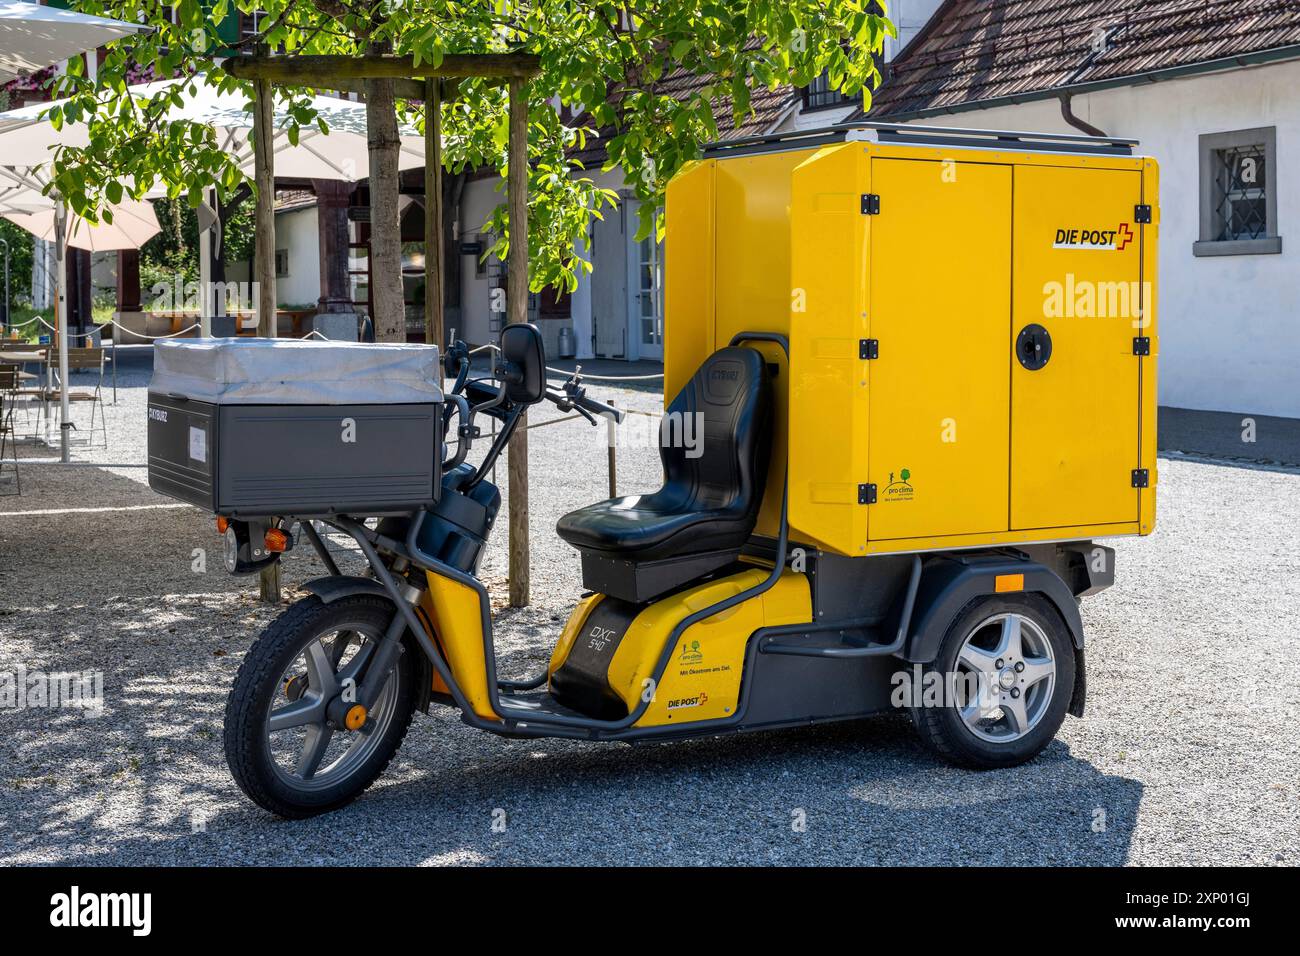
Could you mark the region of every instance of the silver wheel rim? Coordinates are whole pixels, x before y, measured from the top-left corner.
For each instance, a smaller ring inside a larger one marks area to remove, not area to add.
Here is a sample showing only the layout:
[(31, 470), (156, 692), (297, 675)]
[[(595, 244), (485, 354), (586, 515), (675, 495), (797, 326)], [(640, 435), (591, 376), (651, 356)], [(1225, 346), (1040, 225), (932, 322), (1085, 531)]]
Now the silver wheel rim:
[(1003, 745), (1019, 740), (1034, 730), (1049, 709), (1055, 688), (1056, 664), (1051, 644), (1042, 628), (1027, 616), (1015, 612), (991, 616), (976, 624), (964, 639), (956, 657), (954, 695), (957, 712), (966, 730), (983, 741)]
[[(280, 676), (263, 724), (272, 766), (278, 778), (298, 790), (316, 791), (335, 786), (359, 771), (381, 743), (393, 719), (398, 688), (395, 670), (368, 711), (369, 720), (361, 731), (336, 730), (328, 724), (326, 710), (331, 700), (342, 692), (348, 680), (358, 680), (379, 639), (364, 624), (352, 622), (312, 636)], [(297, 700), (290, 700), (283, 689), (292, 678), (305, 678), (306, 688)]]

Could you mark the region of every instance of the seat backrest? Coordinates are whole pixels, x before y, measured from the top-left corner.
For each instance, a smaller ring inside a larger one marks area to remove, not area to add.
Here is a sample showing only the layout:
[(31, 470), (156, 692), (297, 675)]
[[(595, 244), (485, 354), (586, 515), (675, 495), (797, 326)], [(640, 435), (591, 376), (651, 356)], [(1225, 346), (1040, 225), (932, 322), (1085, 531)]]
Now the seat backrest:
[(712, 354), (666, 408), (659, 450), (665, 473), (665, 491), (692, 509), (721, 508), (756, 517), (763, 497), (770, 447), (770, 398), (765, 361), (759, 351), (744, 347), (727, 347)]
[[(96, 347), (72, 347), (67, 349), (67, 360), (69, 369), (78, 370), (89, 370), (98, 369), (102, 371), (104, 359), (104, 349)], [(53, 362), (57, 365), (57, 353), (52, 349)]]

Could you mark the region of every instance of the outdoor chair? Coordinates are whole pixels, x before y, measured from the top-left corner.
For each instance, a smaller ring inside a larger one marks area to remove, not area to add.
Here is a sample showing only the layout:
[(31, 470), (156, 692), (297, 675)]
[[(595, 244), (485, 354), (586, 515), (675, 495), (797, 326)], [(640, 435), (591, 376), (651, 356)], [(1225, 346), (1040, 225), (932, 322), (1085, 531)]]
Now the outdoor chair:
[[(0, 364), (0, 495), (22, 494), (13, 425), (14, 396), (17, 392), (20, 379), (20, 371), (17, 365)], [(8, 490), (11, 483), (14, 490)]]
[[(30, 406), (34, 401), (43, 405), (46, 387), (50, 380), (48, 376), (48, 356), (53, 346), (45, 344), (6, 341), (0, 346), (0, 350), (12, 355), (16, 353), (28, 353), (32, 355), (31, 361), (18, 363), (18, 387), (8, 395), (15, 409), (21, 404), (23, 408), (25, 424), (30, 425), (32, 421)], [(39, 374), (28, 370), (28, 365), (37, 365), (40, 369)], [(38, 413), (36, 425), (38, 430), (42, 416)], [(30, 437), (36, 437), (35, 430)]]
[[(90, 403), (91, 414), (85, 442), (91, 444), (96, 431), (101, 432), (103, 437), (103, 447), (108, 448), (106, 421), (102, 396), (105, 365), (105, 349), (96, 347), (67, 348), (67, 366), (70, 380), (73, 372), (87, 372), (95, 376), (93, 388), (73, 389), (70, 381), (57, 388), (46, 388), (44, 396), (44, 414), (49, 417), (54, 416), (54, 410), (62, 401), (62, 388), (67, 387), (69, 405)], [(58, 366), (57, 350), (52, 348), (47, 355), (47, 382), (53, 382)], [(98, 409), (98, 425), (96, 425), (96, 409)]]

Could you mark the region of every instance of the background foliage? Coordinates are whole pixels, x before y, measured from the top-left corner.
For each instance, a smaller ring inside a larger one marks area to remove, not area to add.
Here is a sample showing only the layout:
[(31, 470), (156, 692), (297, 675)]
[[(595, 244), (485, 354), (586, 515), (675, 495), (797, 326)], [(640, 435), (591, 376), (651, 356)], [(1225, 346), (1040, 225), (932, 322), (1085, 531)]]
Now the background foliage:
[[(869, 0), (284, 0), (262, 0), (259, 42), (286, 53), (354, 53), (383, 48), (437, 65), (445, 54), (525, 50), (541, 57), (541, 73), (530, 85), (530, 285), (573, 289), (578, 269), (591, 269), (575, 252), (574, 239), (617, 198), (583, 171), (570, 154), (599, 133), (607, 145), (606, 169), (619, 168), (643, 204), (639, 235), (662, 227), (662, 193), (671, 176), (719, 134), (718, 107), (730, 101), (738, 121), (746, 114), (754, 89), (786, 83), (803, 86), (825, 70), (833, 87), (866, 97), (879, 78), (875, 57), (892, 28), (880, 3)], [(61, 91), (73, 98), (50, 116), (56, 124), (92, 118), (90, 145), (59, 152), (55, 183), (78, 212), (92, 217), (127, 192), (141, 193), (155, 180), (165, 183), (171, 197), (195, 206), (208, 183), (228, 193), (244, 178), (218, 146), (213, 130), (196, 124), (163, 122), (169, 104), (181, 105), (194, 84), (206, 82), (228, 89), (247, 89), (212, 63), (215, 54), (251, 51), (251, 41), (238, 42), (230, 27), (235, 12), (253, 13), (252, 0), (77, 0), (79, 10), (152, 24), (154, 32), (113, 45), (93, 81), (76, 67), (60, 80)], [(447, 168), (506, 168), (506, 98), (501, 85), (475, 78), (462, 82), (459, 99), (443, 107)], [(127, 95), (127, 83), (145, 67), (157, 76), (207, 74), (143, 100)], [(319, 120), (302, 90), (277, 90), (290, 115), (288, 136)], [(684, 72), (702, 80), (685, 98), (667, 94), (663, 79)], [(501, 236), (496, 253), (504, 255), (511, 237), (500, 206), (483, 229)]]

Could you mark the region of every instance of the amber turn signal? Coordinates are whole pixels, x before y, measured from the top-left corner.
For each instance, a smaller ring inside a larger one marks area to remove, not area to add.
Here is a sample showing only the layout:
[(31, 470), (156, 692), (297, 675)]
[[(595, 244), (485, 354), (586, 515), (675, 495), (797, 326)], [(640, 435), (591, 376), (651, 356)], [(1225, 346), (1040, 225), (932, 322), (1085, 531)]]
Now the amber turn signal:
[(216, 519), (216, 526), (218, 533), (224, 535), (229, 526), (228, 518), (219, 515)]
[(289, 541), (288, 535), (281, 529), (272, 528), (267, 531), (264, 539), (265, 549), (269, 552), (283, 552), (287, 549)]

